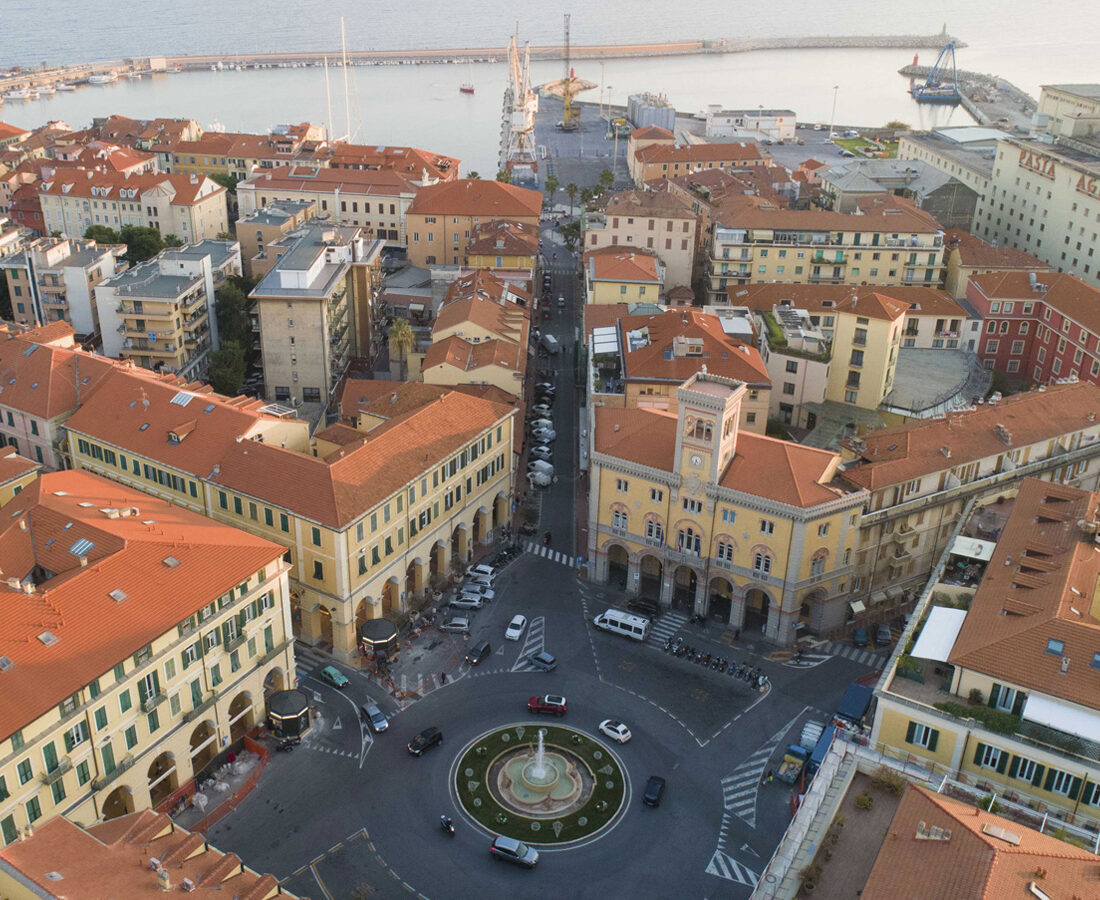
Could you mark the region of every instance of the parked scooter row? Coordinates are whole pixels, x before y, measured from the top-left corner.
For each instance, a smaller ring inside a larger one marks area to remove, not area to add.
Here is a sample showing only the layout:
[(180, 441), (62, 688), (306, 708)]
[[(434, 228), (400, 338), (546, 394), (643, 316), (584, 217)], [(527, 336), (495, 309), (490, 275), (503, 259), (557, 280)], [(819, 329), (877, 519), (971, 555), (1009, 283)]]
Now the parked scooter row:
[(758, 666), (754, 667), (715, 655), (708, 651), (698, 650), (693, 646), (685, 643), (682, 636), (677, 635), (666, 640), (664, 650), (679, 658), (708, 667), (717, 672), (723, 672), (728, 675), (745, 681), (758, 690), (764, 691), (768, 683), (768, 678)]
[(502, 549), (490, 562), (492, 566), (497, 569), (506, 565), (522, 553), (522, 549), (518, 543), (514, 543)]

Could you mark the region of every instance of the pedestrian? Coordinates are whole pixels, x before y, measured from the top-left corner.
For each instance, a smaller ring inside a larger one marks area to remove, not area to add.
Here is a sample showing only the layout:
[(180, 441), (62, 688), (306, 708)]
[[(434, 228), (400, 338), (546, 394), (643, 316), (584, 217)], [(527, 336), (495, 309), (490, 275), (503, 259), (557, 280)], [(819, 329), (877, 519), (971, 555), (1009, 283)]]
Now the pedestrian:
[(765, 779), (765, 783), (773, 783), (774, 777), (773, 770), (769, 769)]
[(740, 637), (740, 628), (736, 628), (735, 630), (734, 637), (734, 641), (738, 641)]
[(446, 684), (447, 678), (446, 672), (440, 672), (440, 684), (442, 685)]

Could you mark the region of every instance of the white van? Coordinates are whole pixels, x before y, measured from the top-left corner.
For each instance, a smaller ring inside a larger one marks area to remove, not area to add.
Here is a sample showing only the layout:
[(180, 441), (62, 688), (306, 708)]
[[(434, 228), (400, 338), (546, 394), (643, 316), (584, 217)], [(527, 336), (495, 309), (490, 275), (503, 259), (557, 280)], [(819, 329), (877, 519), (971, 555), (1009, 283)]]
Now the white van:
[(594, 618), (594, 623), (597, 627), (610, 632), (626, 636), (639, 641), (645, 640), (650, 626), (650, 620), (646, 618), (610, 608), (603, 613)]

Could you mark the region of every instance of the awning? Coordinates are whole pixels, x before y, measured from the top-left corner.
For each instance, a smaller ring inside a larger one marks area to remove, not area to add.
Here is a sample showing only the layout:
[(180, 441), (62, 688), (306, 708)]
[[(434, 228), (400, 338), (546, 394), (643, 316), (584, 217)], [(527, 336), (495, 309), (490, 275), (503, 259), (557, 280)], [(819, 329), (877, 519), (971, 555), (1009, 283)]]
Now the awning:
[(989, 561), (996, 546), (994, 542), (977, 539), (962, 535), (955, 538), (950, 551), (953, 555), (984, 561)]
[(423, 312), (425, 308), (424, 304), (414, 303), (410, 303), (408, 307), (410, 312)]
[(1033, 722), (1051, 727), (1070, 735), (1078, 735), (1092, 741), (1100, 742), (1100, 713), (1053, 699), (1030, 694), (1023, 708), (1022, 717)]
[(888, 599), (897, 599), (903, 595), (903, 590), (900, 586), (894, 585), (887, 588), (885, 593)]
[(871, 594), (869, 599), (870, 605), (875, 605), (884, 602), (886, 598), (886, 591), (876, 591)]
[(947, 661), (966, 616), (966, 610), (937, 606), (932, 608), (911, 654), (913, 657), (943, 662)]
[(861, 613), (865, 611), (865, 606), (863, 602), (859, 600), (849, 601), (849, 607), (851, 611), (855, 614)]

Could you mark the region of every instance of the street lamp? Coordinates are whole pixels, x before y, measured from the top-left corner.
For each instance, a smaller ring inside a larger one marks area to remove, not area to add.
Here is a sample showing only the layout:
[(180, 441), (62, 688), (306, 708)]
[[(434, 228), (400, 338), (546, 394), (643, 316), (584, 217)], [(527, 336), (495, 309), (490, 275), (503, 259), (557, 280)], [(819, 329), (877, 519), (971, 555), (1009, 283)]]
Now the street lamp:
[(834, 132), (835, 114), (839, 85), (834, 85), (834, 95), (832, 105), (832, 110), (830, 118), (829, 131), (829, 139), (832, 140)]

